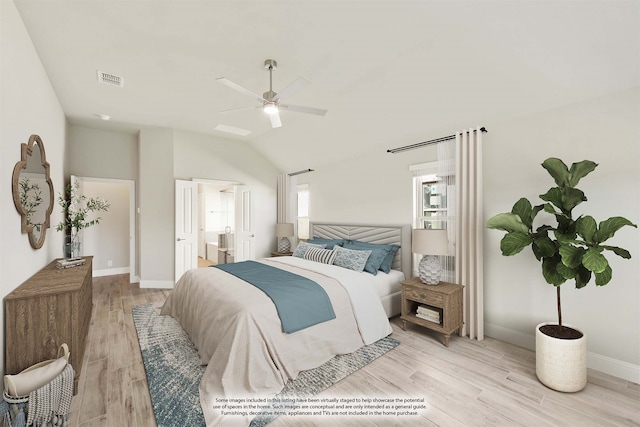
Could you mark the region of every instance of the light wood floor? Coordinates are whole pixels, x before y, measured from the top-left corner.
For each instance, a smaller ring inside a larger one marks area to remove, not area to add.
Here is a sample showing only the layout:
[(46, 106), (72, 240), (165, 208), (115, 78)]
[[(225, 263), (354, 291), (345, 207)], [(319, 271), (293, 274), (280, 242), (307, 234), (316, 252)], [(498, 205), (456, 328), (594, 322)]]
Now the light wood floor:
[[(589, 370), (589, 383), (582, 392), (569, 394), (555, 392), (541, 385), (536, 379), (534, 352), (491, 338), (478, 342), (453, 335), (449, 349), (443, 346), (438, 334), (415, 327), (403, 332), (397, 318), (392, 320), (393, 336), (401, 342), (398, 347), (322, 393), (318, 397), (350, 396), (359, 397), (424, 397), (429, 409), (422, 416), (399, 418), (352, 417), (348, 419), (297, 419), (280, 417), (268, 426), (352, 425), (357, 426), (537, 426), (640, 426), (640, 385)], [(92, 281), (94, 306), (78, 393), (72, 400), (71, 426), (147, 427), (156, 426), (131, 312), (133, 306), (149, 303), (159, 305), (165, 300), (169, 290), (140, 289), (137, 284), (128, 284), (128, 274), (96, 278)]]

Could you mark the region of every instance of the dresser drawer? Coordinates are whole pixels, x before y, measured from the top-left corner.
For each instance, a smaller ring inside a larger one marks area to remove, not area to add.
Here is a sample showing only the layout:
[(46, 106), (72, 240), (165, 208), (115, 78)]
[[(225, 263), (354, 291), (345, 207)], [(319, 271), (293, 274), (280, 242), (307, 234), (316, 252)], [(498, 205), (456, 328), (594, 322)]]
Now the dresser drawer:
[(427, 304), (438, 307), (442, 306), (444, 302), (444, 298), (442, 294), (423, 289), (414, 288), (412, 287), (406, 286), (403, 291), (405, 300), (407, 299)]

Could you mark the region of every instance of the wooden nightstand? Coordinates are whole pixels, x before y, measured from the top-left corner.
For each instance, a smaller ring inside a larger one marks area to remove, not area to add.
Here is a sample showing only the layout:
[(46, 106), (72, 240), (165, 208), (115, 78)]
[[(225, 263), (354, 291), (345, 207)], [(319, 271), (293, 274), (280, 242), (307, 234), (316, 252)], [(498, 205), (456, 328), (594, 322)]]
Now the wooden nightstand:
[(282, 253), (278, 252), (271, 252), (271, 257), (289, 256), (292, 256), (293, 252)]
[[(451, 334), (460, 330), (463, 324), (463, 285), (444, 282), (434, 286), (425, 285), (419, 278), (415, 277), (408, 280), (402, 281), (402, 307), (401, 318), (403, 322), (403, 330), (406, 330), (407, 322), (431, 329), (444, 334), (444, 345), (448, 347)], [(416, 316), (417, 309), (419, 305), (427, 306), (440, 312), (440, 324), (422, 319)]]

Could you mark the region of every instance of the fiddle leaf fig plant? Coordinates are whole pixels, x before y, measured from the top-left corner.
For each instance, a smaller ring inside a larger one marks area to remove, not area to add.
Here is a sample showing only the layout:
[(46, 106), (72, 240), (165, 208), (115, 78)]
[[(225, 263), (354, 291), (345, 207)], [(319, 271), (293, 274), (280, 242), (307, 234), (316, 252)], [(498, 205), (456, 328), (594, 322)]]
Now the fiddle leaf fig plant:
[[(541, 164), (555, 181), (556, 186), (539, 196), (544, 203), (534, 206), (525, 198), (518, 199), (510, 212), (497, 214), (487, 221), (487, 228), (502, 230), (506, 232), (500, 243), (502, 254), (506, 256), (512, 256), (520, 252), (527, 246), (531, 246), (534, 255), (542, 265), (542, 274), (547, 283), (556, 286), (557, 292), (558, 330), (562, 330), (562, 317), (560, 295), (560, 285), (569, 280), (574, 280), (576, 288), (584, 288), (593, 277), (597, 286), (607, 285), (612, 278), (612, 270), (604, 253), (609, 251), (625, 259), (632, 258), (628, 250), (622, 248), (605, 244), (617, 231), (626, 226), (638, 227), (624, 217), (616, 216), (597, 223), (592, 216), (584, 215), (574, 218), (572, 210), (587, 199), (584, 193), (576, 187), (579, 181), (595, 169), (597, 164), (588, 160), (572, 164), (570, 168), (559, 158), (548, 158)], [(534, 229), (534, 221), (541, 210), (555, 217), (555, 224), (544, 224)]]

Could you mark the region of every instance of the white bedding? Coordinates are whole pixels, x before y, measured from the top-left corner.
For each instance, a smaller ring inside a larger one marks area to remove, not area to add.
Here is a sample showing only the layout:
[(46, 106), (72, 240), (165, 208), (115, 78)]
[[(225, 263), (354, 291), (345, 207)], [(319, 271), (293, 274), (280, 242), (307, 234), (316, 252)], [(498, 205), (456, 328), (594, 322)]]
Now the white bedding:
[(392, 331), (376, 288), (371, 281), (383, 283), (387, 275), (383, 273), (373, 276), (367, 273), (359, 273), (339, 267), (292, 257), (279, 257), (260, 260), (265, 263), (312, 279), (323, 287), (331, 299), (337, 318), (291, 334), (282, 333), (280, 321), (273, 302), (259, 289), (217, 268), (194, 269), (187, 272), (178, 282), (162, 308), (162, 314), (170, 314), (178, 320), (197, 348), (203, 364), (207, 365), (200, 387), (200, 397), (207, 425), (238, 425), (250, 420), (223, 416), (211, 407), (216, 398), (229, 397), (265, 396), (277, 394), (289, 379), (294, 379), (300, 371), (316, 367), (338, 354), (350, 353), (365, 344), (369, 344), (388, 335)]
[[(363, 340), (366, 345), (370, 344), (390, 334), (392, 330), (385, 311), (380, 301), (380, 297), (388, 295), (387, 291), (393, 287), (392, 282), (398, 278), (397, 273), (404, 277), (401, 272), (393, 270), (394, 274), (388, 275), (380, 271), (376, 276), (365, 272), (358, 272), (334, 265), (323, 264), (296, 257), (275, 257), (268, 260), (311, 270), (336, 279), (344, 286), (350, 296), (353, 310)], [(399, 285), (401, 279), (395, 284)]]

